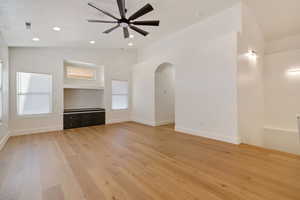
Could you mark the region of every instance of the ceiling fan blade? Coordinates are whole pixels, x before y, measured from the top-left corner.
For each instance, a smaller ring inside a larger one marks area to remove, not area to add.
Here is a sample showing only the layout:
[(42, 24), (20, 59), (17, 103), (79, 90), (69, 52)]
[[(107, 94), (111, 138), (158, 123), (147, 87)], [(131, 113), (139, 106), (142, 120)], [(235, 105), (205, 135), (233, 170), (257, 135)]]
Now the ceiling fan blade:
[(120, 20), (119, 19), (106, 11), (103, 10), (98, 8), (91, 3), (88, 3), (88, 5), (96, 9), (106, 15), (116, 20)]
[(124, 38), (129, 38), (129, 31), (127, 27), (125, 27), (123, 28)]
[(130, 23), (136, 25), (151, 26), (159, 26), (160, 22), (161, 21), (155, 20), (151, 21), (135, 21)]
[(117, 21), (113, 21), (99, 20), (87, 20), (88, 22), (95, 23), (119, 23)]
[(120, 12), (120, 15), (122, 19), (126, 18), (125, 4), (125, 0), (117, 0), (118, 7)]
[(134, 20), (154, 10), (154, 8), (149, 4), (146, 5), (139, 10), (131, 16), (130, 16), (129, 20)]
[(149, 34), (148, 32), (141, 29), (135, 26), (130, 25), (130, 28), (135, 31), (141, 34), (141, 35), (146, 36)]
[(107, 34), (111, 32), (121, 26), (119, 25), (121, 24), (119, 24), (115, 26), (103, 32), (103, 33)]

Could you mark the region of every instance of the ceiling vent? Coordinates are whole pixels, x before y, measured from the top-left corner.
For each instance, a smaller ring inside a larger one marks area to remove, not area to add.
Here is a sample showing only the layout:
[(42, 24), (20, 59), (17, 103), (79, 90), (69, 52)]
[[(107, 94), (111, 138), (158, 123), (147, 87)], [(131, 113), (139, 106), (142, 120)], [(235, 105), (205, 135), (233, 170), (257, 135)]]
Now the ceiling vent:
[(27, 30), (31, 30), (31, 22), (25, 22), (25, 26)]

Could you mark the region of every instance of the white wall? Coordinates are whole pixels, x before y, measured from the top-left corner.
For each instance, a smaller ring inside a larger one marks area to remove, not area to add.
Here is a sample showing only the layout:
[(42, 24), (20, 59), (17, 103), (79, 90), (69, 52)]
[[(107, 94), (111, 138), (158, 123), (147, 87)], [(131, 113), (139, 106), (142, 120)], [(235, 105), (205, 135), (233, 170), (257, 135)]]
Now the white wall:
[[(64, 81), (63, 72), (64, 60), (73, 60), (88, 63), (93, 63), (99, 66), (105, 66), (105, 103), (107, 110), (107, 123), (110, 123), (129, 120), (130, 110), (118, 111), (111, 111), (111, 79), (118, 79), (131, 80), (131, 67), (136, 61), (136, 50), (102, 49), (94, 49), (50, 48), (10, 48), (10, 67), (11, 71), (10, 80), (12, 95), (11, 93), (10, 106), (10, 124), (13, 135), (31, 133), (50, 130), (57, 130), (62, 129), (63, 119), (63, 85)], [(16, 72), (18, 71), (49, 73), (53, 75), (53, 86), (54, 90), (53, 97), (53, 114), (36, 117), (20, 117), (16, 115), (16, 97), (15, 93), (16, 89)]]
[(152, 63), (144, 62), (146, 63), (140, 63), (134, 66), (134, 68), (132, 71), (132, 117), (131, 115), (132, 120), (138, 122), (150, 125), (155, 126), (155, 95), (154, 97), (155, 89), (155, 66), (161, 64), (161, 63), (158, 64), (154, 62)]
[(300, 68), (300, 50), (296, 50), (292, 51), (270, 54), (266, 55), (265, 60), (265, 75), (264, 73), (265, 81), (265, 87), (266, 117), (265, 126), (283, 129), (293, 130), (297, 131), (297, 125), (296, 116), (300, 114), (300, 75), (290, 75), (286, 72), (290, 69), (296, 68)]
[(4, 145), (8, 138), (9, 132), (8, 126), (9, 112), (9, 108), (8, 110), (9, 104), (9, 69), (8, 48), (5, 42), (2, 37), (1, 32), (0, 35), (0, 59), (2, 62), (3, 82), (2, 89), (3, 87), (2, 100), (2, 120), (0, 123), (0, 150)]
[[(264, 105), (263, 82), (264, 41), (263, 34), (258, 24), (255, 17), (245, 3), (243, 4), (242, 11), (243, 23), (242, 30), (238, 38), (238, 97), (239, 125), (239, 132), (243, 143), (261, 146), (263, 146), (262, 138), (264, 122)], [(257, 58), (251, 58), (247, 55), (249, 50), (253, 50), (257, 52), (258, 56)]]
[(300, 137), (298, 132), (296, 116), (300, 114), (300, 75), (288, 75), (287, 70), (294, 68), (300, 68), (300, 49), (298, 50), (282, 51), (277, 53), (267, 54), (265, 58), (265, 71), (264, 75), (265, 91), (265, 123), (264, 142), (266, 147), (269, 148), (300, 154)]
[(174, 67), (170, 64), (166, 63), (159, 66), (155, 73), (155, 121), (156, 125), (162, 125), (175, 123), (175, 74)]
[(152, 125), (155, 125), (155, 113), (154, 76), (156, 68), (161, 64), (167, 62), (171, 63), (175, 68), (176, 75), (175, 82), (175, 94), (176, 130), (192, 134), (221, 140), (234, 143), (239, 143), (237, 124), (237, 39), (236, 33), (240, 31), (241, 27), (241, 5), (238, 4), (233, 7), (224, 11), (201, 22), (176, 33), (153, 45), (144, 49), (139, 56), (139, 62), (133, 70), (133, 111), (132, 116), (133, 120)]

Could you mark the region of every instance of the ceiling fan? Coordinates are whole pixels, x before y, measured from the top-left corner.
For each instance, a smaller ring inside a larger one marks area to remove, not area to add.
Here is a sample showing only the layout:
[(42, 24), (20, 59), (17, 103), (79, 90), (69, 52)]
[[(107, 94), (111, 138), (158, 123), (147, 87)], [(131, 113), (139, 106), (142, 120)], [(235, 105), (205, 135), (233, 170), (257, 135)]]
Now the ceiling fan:
[(159, 26), (160, 21), (156, 20), (144, 21), (134, 21), (138, 18), (145, 15), (150, 12), (154, 10), (154, 8), (149, 4), (147, 4), (128, 18), (126, 16), (127, 10), (125, 6), (125, 0), (117, 0), (117, 2), (121, 18), (118, 18), (108, 12), (97, 7), (93, 4), (92, 3), (88, 3), (88, 5), (98, 10), (99, 11), (115, 20), (116, 21), (96, 20), (88, 20), (88, 22), (95, 23), (107, 23), (116, 24), (115, 26), (103, 32), (103, 33), (108, 34), (120, 27), (122, 27), (123, 28), (124, 38), (129, 38), (130, 34), (129, 33), (129, 28), (135, 31), (144, 36), (146, 36), (150, 33), (137, 27), (138, 26)]

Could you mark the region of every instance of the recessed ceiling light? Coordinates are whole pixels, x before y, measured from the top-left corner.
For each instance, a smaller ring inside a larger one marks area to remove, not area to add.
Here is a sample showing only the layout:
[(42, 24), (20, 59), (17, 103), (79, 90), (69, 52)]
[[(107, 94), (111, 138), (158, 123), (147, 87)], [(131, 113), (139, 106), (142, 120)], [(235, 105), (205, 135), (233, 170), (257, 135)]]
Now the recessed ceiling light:
[(134, 34), (133, 36), (131, 33), (130, 38), (134, 38)]
[(25, 22), (25, 26), (27, 30), (30, 30), (31, 28), (31, 22)]
[(53, 30), (56, 31), (60, 31), (62, 29), (59, 27), (53, 27)]
[(128, 42), (128, 46), (133, 46), (133, 43), (130, 42), (129, 44)]
[(249, 50), (247, 54), (248, 57), (251, 58), (256, 59), (257, 57), (257, 52), (253, 50)]
[(93, 41), (88, 42), (91, 44), (95, 44), (96, 42), (92, 40)]
[(40, 41), (40, 39), (36, 37), (32, 38), (33, 41)]
[(297, 68), (289, 69), (287, 72), (288, 75), (300, 75), (300, 68), (299, 67)]

